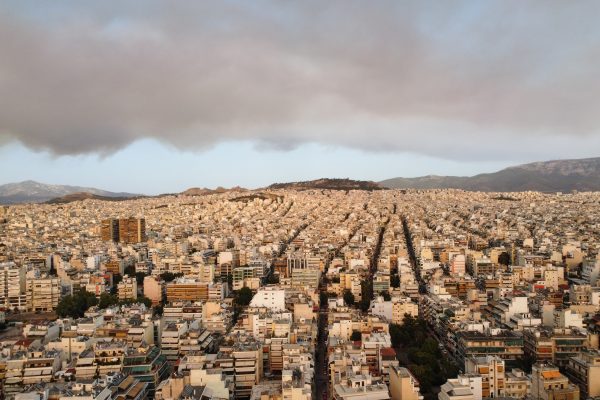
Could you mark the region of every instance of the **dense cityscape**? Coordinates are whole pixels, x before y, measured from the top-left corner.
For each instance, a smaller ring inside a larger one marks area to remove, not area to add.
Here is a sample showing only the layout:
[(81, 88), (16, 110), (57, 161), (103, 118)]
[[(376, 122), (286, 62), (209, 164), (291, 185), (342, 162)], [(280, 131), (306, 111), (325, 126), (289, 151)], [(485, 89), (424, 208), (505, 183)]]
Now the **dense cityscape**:
[(600, 195), (596, 193), (489, 193), (454, 190), (298, 190), (284, 189), (220, 193), (195, 196), (176, 195), (118, 201), (85, 200), (59, 204), (23, 204), (0, 207), (0, 367), (0, 389), (5, 399), (25, 400), (192, 399), (311, 399), (476, 400), (494, 398), (578, 400), (600, 396), (600, 360), (598, 326), (600, 322)]
[(191, 1), (137, 0), (1, 0), (0, 5), (0, 400), (600, 400), (600, 0), (557, 0), (401, 0), (213, 0)]

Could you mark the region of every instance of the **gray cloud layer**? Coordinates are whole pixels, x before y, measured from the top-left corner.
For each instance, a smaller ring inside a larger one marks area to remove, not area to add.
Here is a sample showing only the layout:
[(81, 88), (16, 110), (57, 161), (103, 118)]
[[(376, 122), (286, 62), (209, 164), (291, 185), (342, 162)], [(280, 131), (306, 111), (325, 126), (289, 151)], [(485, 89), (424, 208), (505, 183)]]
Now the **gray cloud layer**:
[[(538, 156), (588, 155), (591, 148), (600, 149), (600, 80), (598, 76), (600, 61), (600, 1), (532, 2), (517, 0), (492, 2), (309, 1), (305, 2), (144, 2), (100, 1), (83, 7), (82, 2), (6, 2), (0, 10), (0, 136), (15, 138), (34, 149), (48, 149), (56, 154), (109, 153), (140, 138), (151, 137), (185, 148), (200, 149), (227, 140), (252, 140), (264, 147), (288, 149), (304, 141), (374, 150), (405, 151), (452, 158), (501, 158), (511, 154)], [(493, 154), (476, 151), (486, 142)]]

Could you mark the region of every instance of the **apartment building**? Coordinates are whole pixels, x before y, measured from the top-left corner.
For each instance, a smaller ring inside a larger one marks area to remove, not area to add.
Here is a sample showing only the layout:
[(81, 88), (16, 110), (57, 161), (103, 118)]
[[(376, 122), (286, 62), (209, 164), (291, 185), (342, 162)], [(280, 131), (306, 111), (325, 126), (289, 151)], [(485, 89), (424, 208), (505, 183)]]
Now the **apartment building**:
[(465, 360), (465, 373), (470, 374), (479, 374), (482, 378), (482, 397), (486, 398), (491, 397), (503, 397), (505, 394), (505, 383), (506, 379), (505, 374), (505, 361), (496, 356), (487, 356), (485, 357), (470, 357)]
[(419, 383), (417, 380), (407, 368), (396, 366), (391, 366), (389, 369), (389, 389), (391, 397), (391, 400), (423, 400), (423, 396), (420, 394), (419, 387)]
[(117, 287), (118, 291), (118, 296), (119, 300), (133, 300), (137, 299), (137, 280), (135, 276), (131, 277), (127, 275), (125, 275)]
[(57, 306), (61, 296), (61, 286), (59, 278), (49, 277), (40, 277), (42, 278), (28, 279), (26, 284), (27, 304), (27, 309), (30, 311), (42, 311), (44, 312), (53, 311)]
[(600, 352), (597, 350), (586, 350), (570, 358), (564, 372), (571, 382), (579, 386), (581, 395), (582, 398), (599, 397), (600, 395)]
[(16, 310), (23, 311), (27, 308), (26, 281), (25, 266), (18, 266), (13, 262), (4, 262), (0, 264), (0, 306), (4, 307), (11, 310)]
[(167, 301), (171, 302), (182, 301), (189, 301), (193, 302), (198, 301), (207, 301), (209, 296), (208, 284), (191, 279), (185, 278), (180, 278), (172, 282), (171, 282), (166, 285), (166, 293)]
[(531, 381), (532, 379), (531, 390), (531, 398), (534, 400), (580, 400), (580, 391), (579, 387), (571, 383), (568, 378), (559, 371), (558, 367), (551, 364), (535, 363), (532, 368)]
[(144, 218), (123, 218), (119, 219), (118, 223), (119, 235), (119, 241), (123, 243), (132, 244), (144, 242), (147, 240), (146, 229), (146, 222)]
[(152, 305), (155, 306), (162, 303), (165, 298), (166, 292), (166, 286), (164, 282), (159, 277), (153, 276), (145, 276), (143, 283), (143, 290), (144, 296), (148, 298), (152, 301)]

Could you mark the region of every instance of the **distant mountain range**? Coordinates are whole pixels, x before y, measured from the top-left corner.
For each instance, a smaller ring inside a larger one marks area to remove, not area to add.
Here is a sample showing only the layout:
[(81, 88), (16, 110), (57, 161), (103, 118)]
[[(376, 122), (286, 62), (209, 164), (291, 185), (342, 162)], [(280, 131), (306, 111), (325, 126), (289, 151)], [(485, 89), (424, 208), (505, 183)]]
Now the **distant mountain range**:
[(340, 190), (367, 190), (369, 191), (386, 189), (377, 183), (370, 181), (363, 181), (347, 179), (337, 179), (323, 178), (318, 180), (284, 183), (276, 183), (269, 186), (265, 189), (289, 189), (302, 190), (317, 189)]
[[(290, 189), (301, 190), (317, 189), (334, 190), (379, 190), (387, 188), (416, 189), (439, 189), (450, 188), (474, 191), (511, 192), (521, 191), (566, 192), (574, 190), (583, 191), (600, 191), (600, 158), (594, 158), (567, 160), (558, 160), (525, 164), (511, 167), (492, 173), (481, 174), (469, 177), (449, 176), (438, 176), (432, 175), (414, 178), (393, 178), (379, 182), (326, 178), (309, 181), (272, 184), (262, 190)], [(50, 185), (29, 180), (23, 182), (0, 185), (0, 204), (41, 203), (57, 204), (80, 200), (92, 199), (116, 201), (148, 196), (123, 192), (112, 192), (95, 188), (64, 185)], [(228, 189), (219, 187), (215, 189), (192, 188), (180, 193), (181, 195), (198, 196), (228, 192), (245, 192), (250, 190), (239, 187)]]
[(139, 197), (139, 195), (130, 193), (120, 192), (112, 192), (95, 188), (63, 185), (54, 185), (41, 183), (29, 180), (23, 182), (0, 185), (0, 204), (33, 203), (41, 203), (56, 199), (56, 202), (61, 202), (59, 198), (70, 195), (76, 199), (91, 198), (94, 196), (101, 198), (109, 198), (112, 200), (123, 198)]
[(389, 188), (418, 189), (440, 189), (449, 188), (473, 191), (508, 192), (527, 191), (554, 192), (560, 191), (565, 192), (574, 190), (583, 191), (600, 191), (600, 158), (589, 158), (585, 159), (565, 160), (557, 160), (542, 162), (537, 162), (510, 167), (493, 173), (481, 174), (469, 177), (447, 176), (439, 176), (431, 175), (413, 178), (391, 178), (378, 183)]

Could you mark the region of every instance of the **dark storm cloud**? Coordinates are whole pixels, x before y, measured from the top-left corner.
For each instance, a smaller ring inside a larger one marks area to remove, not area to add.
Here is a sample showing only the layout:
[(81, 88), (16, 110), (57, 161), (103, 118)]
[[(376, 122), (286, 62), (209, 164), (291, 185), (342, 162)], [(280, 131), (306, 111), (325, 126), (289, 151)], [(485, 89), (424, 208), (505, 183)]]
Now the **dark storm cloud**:
[[(50, 149), (54, 154), (109, 153), (141, 138), (155, 138), (185, 149), (201, 149), (222, 141), (253, 140), (259, 148), (287, 150), (306, 141), (376, 151), (407, 151), (452, 158), (502, 158), (504, 154), (557, 155), (568, 145), (572, 155), (589, 153), (590, 146), (599, 145), (600, 33), (596, 21), (600, 11), (600, 2), (535, 2), (513, 1), (491, 2), (321, 2), (143, 2), (103, 1), (85, 5), (81, 2), (15, 2), (3, 4), (0, 13), (0, 139), (15, 138), (34, 149)], [(484, 143), (494, 154), (478, 151)]]

